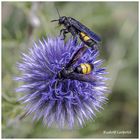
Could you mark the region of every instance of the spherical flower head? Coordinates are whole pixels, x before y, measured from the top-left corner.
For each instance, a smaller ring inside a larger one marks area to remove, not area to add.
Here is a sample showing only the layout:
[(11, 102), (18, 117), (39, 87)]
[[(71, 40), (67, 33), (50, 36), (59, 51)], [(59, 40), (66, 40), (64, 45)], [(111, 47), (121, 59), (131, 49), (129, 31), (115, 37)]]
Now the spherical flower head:
[[(93, 81), (82, 81), (78, 79), (70, 79), (64, 78), (60, 79), (57, 77), (58, 73), (62, 70), (71, 59), (73, 55), (76, 51), (84, 45), (82, 43), (78, 44), (76, 39), (70, 39), (66, 42), (59, 37), (55, 38), (51, 38), (43, 39), (43, 41), (39, 41), (38, 43), (34, 43), (34, 46), (29, 50), (29, 54), (22, 53), (22, 62), (17, 64), (19, 69), (23, 74), (15, 79), (21, 81), (25, 84), (17, 89), (17, 92), (22, 92), (24, 95), (19, 100), (26, 104), (25, 108), (28, 115), (33, 113), (33, 120), (37, 120), (42, 119), (45, 125), (50, 126), (55, 125), (62, 128), (65, 127), (73, 128), (75, 125), (82, 126), (86, 120), (94, 118), (96, 111), (102, 110), (102, 104), (104, 104), (107, 99), (105, 95), (107, 89), (105, 81), (108, 79), (103, 76), (106, 74), (105, 68), (101, 68), (103, 61), (101, 60), (96, 60), (99, 54), (99, 50), (91, 50), (89, 47), (86, 51), (72, 67), (74, 68), (82, 63), (90, 63), (95, 66), (90, 74), (91, 77), (95, 77)], [(77, 76), (81, 77), (80, 76), (77, 72)], [(83, 76), (88, 76), (86, 74)]]

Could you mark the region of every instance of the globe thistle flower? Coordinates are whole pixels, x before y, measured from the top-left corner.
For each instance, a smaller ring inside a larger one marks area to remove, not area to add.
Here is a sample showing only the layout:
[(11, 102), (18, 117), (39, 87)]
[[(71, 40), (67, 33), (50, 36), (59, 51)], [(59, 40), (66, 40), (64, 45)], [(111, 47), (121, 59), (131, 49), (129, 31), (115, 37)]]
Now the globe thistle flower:
[(99, 50), (93, 50), (87, 49), (81, 58), (77, 61), (73, 67), (82, 63), (90, 62), (95, 66), (91, 74), (95, 80), (90, 82), (82, 81), (74, 79), (62, 79), (58, 81), (57, 75), (67, 63), (71, 60), (72, 56), (78, 49), (82, 47), (83, 44), (78, 44), (76, 39), (69, 39), (66, 43), (58, 37), (56, 38), (48, 38), (38, 42), (39, 43), (34, 43), (34, 47), (29, 49), (29, 54), (22, 54), (22, 62), (18, 64), (18, 68), (23, 74), (15, 79), (24, 83), (24, 84), (17, 89), (17, 92), (22, 92), (24, 95), (19, 100), (26, 104), (25, 109), (28, 115), (33, 113), (33, 120), (38, 120), (42, 118), (44, 124), (51, 127), (54, 123), (57, 126), (62, 128), (68, 126), (66, 127), (72, 128), (76, 125), (81, 126), (85, 123), (85, 120), (91, 119), (95, 117), (95, 113), (101, 109), (103, 104), (105, 103), (107, 99), (105, 95), (107, 89), (105, 81), (108, 79), (102, 75), (106, 74), (105, 68), (101, 68), (103, 61), (101, 60), (96, 60), (99, 55)]

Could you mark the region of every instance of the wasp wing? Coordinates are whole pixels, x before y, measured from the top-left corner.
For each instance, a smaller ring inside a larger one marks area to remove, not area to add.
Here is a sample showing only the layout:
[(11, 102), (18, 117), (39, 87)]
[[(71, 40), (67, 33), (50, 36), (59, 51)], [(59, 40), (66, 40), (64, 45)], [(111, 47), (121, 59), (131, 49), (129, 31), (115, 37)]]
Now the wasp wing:
[(67, 68), (75, 64), (83, 55), (87, 49), (87, 48), (84, 44), (83, 47), (79, 48), (77, 52), (73, 54), (75, 55), (72, 56), (72, 58), (66, 66), (66, 68)]
[(67, 76), (67, 79), (77, 80), (80, 81), (93, 83), (97, 81), (97, 79), (91, 74), (82, 74), (74, 73), (74, 72), (70, 74)]
[(76, 28), (78, 30), (85, 33), (86, 34), (97, 43), (101, 41), (101, 38), (96, 34), (89, 29), (84, 25), (75, 19), (73, 18), (71, 18), (70, 22), (72, 26)]

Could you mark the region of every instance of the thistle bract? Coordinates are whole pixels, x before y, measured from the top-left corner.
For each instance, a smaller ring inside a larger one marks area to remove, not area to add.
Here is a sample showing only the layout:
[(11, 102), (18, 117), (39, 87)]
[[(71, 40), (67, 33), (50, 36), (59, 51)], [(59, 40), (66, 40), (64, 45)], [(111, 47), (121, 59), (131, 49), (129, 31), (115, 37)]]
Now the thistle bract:
[(17, 89), (17, 92), (22, 92), (24, 96), (19, 99), (21, 102), (26, 104), (25, 108), (28, 115), (33, 113), (33, 120), (37, 120), (42, 119), (44, 124), (48, 126), (52, 126), (54, 124), (62, 128), (66, 126), (70, 128), (74, 127), (75, 125), (82, 126), (86, 120), (94, 118), (96, 111), (98, 111), (102, 108), (102, 104), (106, 103), (106, 98), (105, 94), (107, 90), (106, 84), (105, 83), (106, 79), (103, 74), (106, 74), (105, 68), (102, 68), (101, 65), (103, 61), (101, 60), (97, 60), (97, 56), (99, 55), (99, 51), (95, 50), (91, 51), (89, 47), (83, 56), (77, 61), (73, 67), (81, 63), (85, 63), (89, 62), (93, 64), (94, 68), (91, 74), (96, 80), (92, 82), (85, 82), (78, 80), (67, 79), (63, 79), (59, 80), (59, 84), (57, 85), (55, 84), (57, 80), (56, 76), (65, 66), (71, 59), (72, 55), (84, 44), (78, 44), (76, 40), (70, 39), (66, 43), (58, 37), (56, 38), (48, 38), (33, 44), (35, 45), (29, 50), (29, 54), (22, 54), (22, 62), (18, 64), (18, 68), (23, 74), (15, 79), (21, 81), (25, 84)]

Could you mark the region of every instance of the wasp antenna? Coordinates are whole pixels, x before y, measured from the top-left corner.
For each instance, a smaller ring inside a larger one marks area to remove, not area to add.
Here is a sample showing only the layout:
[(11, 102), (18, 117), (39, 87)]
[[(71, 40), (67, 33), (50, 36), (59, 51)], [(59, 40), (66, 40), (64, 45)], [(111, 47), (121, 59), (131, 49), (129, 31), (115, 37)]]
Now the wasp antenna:
[(59, 21), (59, 19), (55, 20), (51, 20), (51, 22)]
[(57, 7), (55, 6), (56, 9), (58, 14), (59, 18), (61, 17)]

